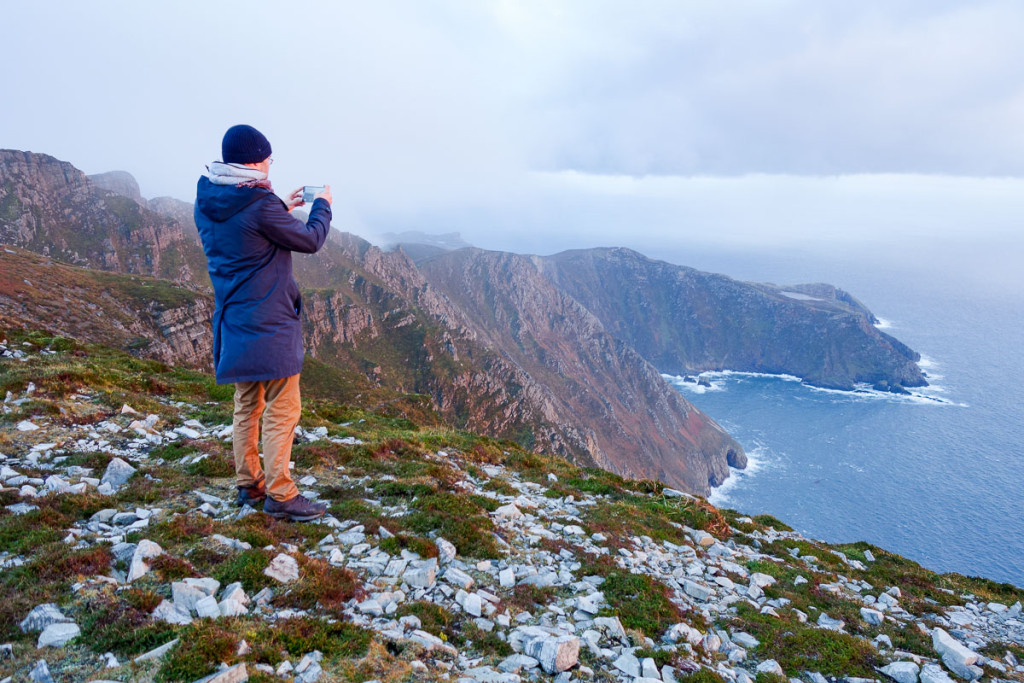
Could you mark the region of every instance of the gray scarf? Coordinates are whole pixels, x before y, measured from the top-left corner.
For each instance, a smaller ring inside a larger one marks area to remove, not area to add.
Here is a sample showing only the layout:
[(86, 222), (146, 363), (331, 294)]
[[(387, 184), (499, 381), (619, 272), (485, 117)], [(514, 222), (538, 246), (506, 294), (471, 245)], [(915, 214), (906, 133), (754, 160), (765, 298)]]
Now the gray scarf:
[(260, 187), (273, 191), (266, 173), (243, 165), (214, 161), (206, 168), (209, 172), (208, 176), (212, 184), (221, 185), (232, 185), (240, 187)]

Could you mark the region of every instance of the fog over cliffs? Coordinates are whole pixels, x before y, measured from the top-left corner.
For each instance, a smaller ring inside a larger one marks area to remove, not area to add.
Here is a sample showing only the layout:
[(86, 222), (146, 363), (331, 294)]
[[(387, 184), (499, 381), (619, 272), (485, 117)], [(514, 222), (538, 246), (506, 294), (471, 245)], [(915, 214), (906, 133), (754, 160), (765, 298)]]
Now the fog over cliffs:
[[(825, 387), (851, 388), (860, 381), (898, 389), (924, 383), (914, 352), (874, 327), (873, 315), (848, 294), (827, 285), (782, 287), (740, 281), (654, 260), (625, 249), (591, 249), (540, 257), (467, 248), (417, 250), (418, 264), (401, 249), (386, 252), (353, 235), (336, 232), (318, 255), (296, 260), (296, 277), (304, 288), (307, 349), (333, 391), (349, 397), (388, 392), (423, 394), (447, 421), (634, 477), (654, 478), (703, 495), (746, 462), (742, 448), (725, 431), (676, 392), (659, 375), (725, 369), (788, 373)], [(144, 200), (130, 175), (120, 172), (87, 177), (71, 165), (44, 155), (0, 150), (0, 241), (85, 269), (169, 279), (149, 301), (121, 295), (119, 305), (151, 310), (149, 318), (137, 315), (134, 349), (169, 360), (202, 364), (209, 334), (204, 262), (185, 203), (169, 199)], [(68, 320), (41, 312), (40, 305), (13, 291), (13, 283), (0, 292), (0, 315), (12, 322), (46, 325), (75, 336), (117, 335), (117, 325)], [(82, 277), (77, 298), (105, 302), (115, 290), (139, 296), (138, 289)], [(22, 269), (45, 268), (47, 262), (8, 254)], [(41, 278), (36, 285), (60, 287), (52, 278)], [(149, 334), (149, 345), (136, 341)]]

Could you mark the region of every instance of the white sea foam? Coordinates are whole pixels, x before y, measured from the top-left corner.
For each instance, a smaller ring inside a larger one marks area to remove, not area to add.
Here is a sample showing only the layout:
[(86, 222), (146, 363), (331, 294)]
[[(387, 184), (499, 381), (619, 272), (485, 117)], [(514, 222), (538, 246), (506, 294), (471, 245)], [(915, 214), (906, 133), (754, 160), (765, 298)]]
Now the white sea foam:
[(747, 458), (747, 465), (746, 469), (729, 468), (730, 475), (722, 485), (712, 489), (708, 501), (718, 507), (730, 504), (730, 493), (748, 479), (769, 468), (774, 461), (769, 454), (767, 447), (762, 444), (758, 444), (752, 449), (746, 452)]
[[(695, 394), (703, 394), (709, 391), (726, 391), (724, 379), (714, 376), (719, 373), (700, 373), (699, 376), (708, 378), (712, 386), (706, 386), (691, 382), (684, 381), (683, 376), (679, 376), (664, 374), (661, 376), (671, 384), (679, 389)], [(694, 375), (689, 376), (694, 377)]]
[(885, 330), (893, 328), (893, 322), (887, 319), (876, 316), (878, 322), (874, 325), (877, 329), (881, 330)]

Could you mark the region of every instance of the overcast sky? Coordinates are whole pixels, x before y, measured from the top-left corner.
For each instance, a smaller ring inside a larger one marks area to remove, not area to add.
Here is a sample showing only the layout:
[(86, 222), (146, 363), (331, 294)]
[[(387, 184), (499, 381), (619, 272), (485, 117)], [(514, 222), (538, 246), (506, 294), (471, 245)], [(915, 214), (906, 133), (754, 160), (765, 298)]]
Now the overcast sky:
[(570, 247), (622, 244), (653, 252), (661, 245), (881, 245), (923, 239), (1005, 254), (1018, 243), (1024, 200), (1024, 5), (1016, 0), (963, 2), (943, 0), (559, 1), (256, 2), (49, 2), (4, 3), (5, 36), (0, 45), (0, 146), (49, 153), (90, 173), (121, 169), (135, 174), (146, 197), (169, 195), (190, 201), (204, 164), (219, 158), (221, 136), (229, 125), (246, 122), (266, 133), (275, 151), (271, 178), (280, 193), (302, 184), (332, 184), (337, 225), (365, 235), (391, 230), (459, 231), (477, 246), (544, 253)]

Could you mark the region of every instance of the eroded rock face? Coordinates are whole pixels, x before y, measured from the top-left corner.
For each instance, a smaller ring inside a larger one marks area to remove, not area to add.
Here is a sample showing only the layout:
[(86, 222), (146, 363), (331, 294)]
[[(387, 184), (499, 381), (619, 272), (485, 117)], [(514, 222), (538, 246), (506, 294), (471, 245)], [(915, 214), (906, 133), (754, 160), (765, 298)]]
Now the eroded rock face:
[(636, 351), (666, 374), (684, 375), (720, 369), (791, 374), (819, 386), (851, 390), (858, 381), (895, 387), (923, 386), (926, 382), (917, 364), (920, 355), (873, 326), (878, 321), (865, 306), (849, 294), (825, 283), (782, 287), (737, 281), (731, 278), (651, 259), (625, 248), (569, 251), (536, 260), (544, 274), (598, 317), (614, 335), (630, 343)]
[[(156, 276), (191, 283), (202, 265), (202, 253), (195, 244), (185, 239), (178, 222), (149, 210), (136, 200), (137, 186), (129, 174), (117, 173), (100, 175), (98, 184), (70, 164), (46, 155), (14, 150), (0, 150), (0, 242), (30, 249), (64, 262), (105, 270)], [(117, 187), (115, 193), (104, 187)]]

